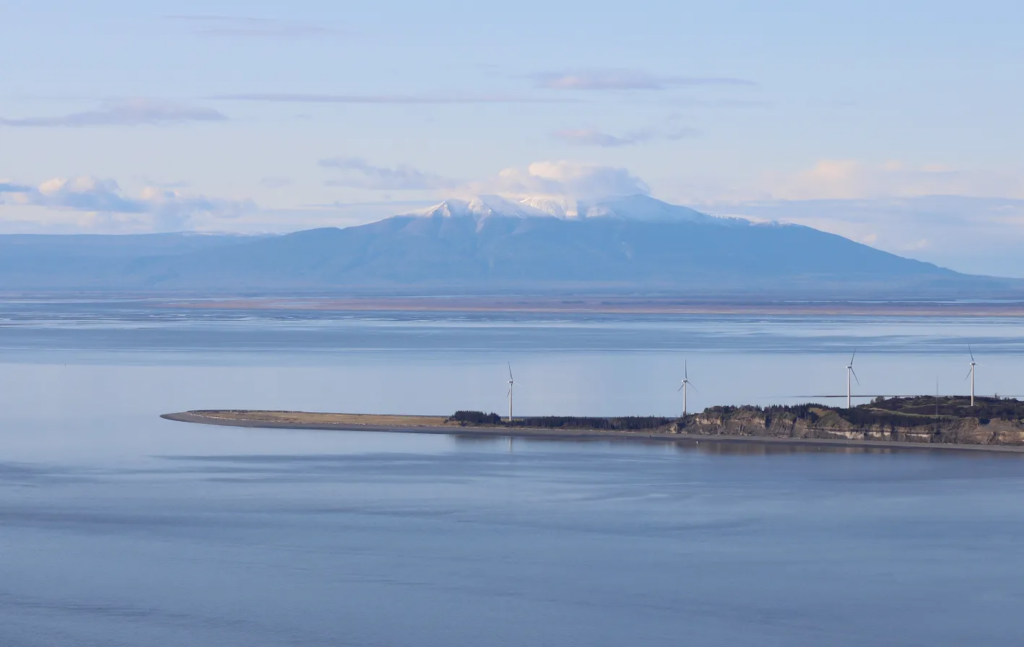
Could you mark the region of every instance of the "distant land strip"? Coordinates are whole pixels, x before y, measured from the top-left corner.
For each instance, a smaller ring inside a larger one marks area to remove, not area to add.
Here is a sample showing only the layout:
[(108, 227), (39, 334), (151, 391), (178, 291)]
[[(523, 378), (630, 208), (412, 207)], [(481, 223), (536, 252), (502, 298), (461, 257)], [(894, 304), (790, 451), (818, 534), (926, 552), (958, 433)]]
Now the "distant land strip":
[(481, 425), (466, 424), (445, 416), (389, 415), (248, 410), (196, 410), (164, 414), (162, 418), (173, 421), (236, 427), (304, 430), (385, 432), (438, 434), (482, 438), (524, 438), (562, 440), (617, 440), (687, 442), (709, 441), (718, 443), (777, 444), (794, 446), (852, 448), (980, 451), (1024, 454), (1024, 444), (977, 444), (969, 442), (934, 442), (856, 439), (847, 437), (782, 436), (752, 433), (748, 427), (739, 434), (722, 433), (727, 430), (722, 428), (710, 433), (697, 425), (692, 433), (685, 431), (687, 424), (671, 423), (657, 428), (632, 430)]
[(1017, 301), (992, 303), (890, 301), (863, 302), (855, 301), (777, 301), (773, 302), (741, 301), (696, 301), (650, 298), (599, 298), (567, 299), (536, 297), (435, 297), (323, 298), (239, 297), (241, 298), (167, 300), (163, 307), (191, 309), (321, 311), (354, 312), (430, 312), (568, 314), (621, 314), (758, 315), (883, 316), (948, 317), (1024, 317), (1024, 302)]

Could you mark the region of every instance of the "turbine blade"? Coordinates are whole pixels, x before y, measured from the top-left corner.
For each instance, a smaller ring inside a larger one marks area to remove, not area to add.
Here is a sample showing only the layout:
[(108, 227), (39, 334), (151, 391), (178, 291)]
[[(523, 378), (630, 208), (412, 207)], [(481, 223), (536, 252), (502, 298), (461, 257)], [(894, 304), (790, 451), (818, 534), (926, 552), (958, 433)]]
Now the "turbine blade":
[(678, 387), (677, 392), (679, 392), (683, 390), (684, 386), (682, 383), (679, 388)]
[(510, 379), (511, 381), (513, 378), (510, 363), (508, 363), (508, 367)]
[(851, 373), (859, 387), (860, 383), (861, 384), (857, 375), (853, 369), (851, 367)]
[(691, 381), (689, 384), (688, 382), (689, 387), (692, 388), (695, 392), (699, 393), (699, 391)]
[(972, 374), (974, 369), (973, 370), (973, 366), (968, 372), (965, 378), (965, 381), (970, 378)]
[(506, 397), (510, 397), (511, 395), (511, 388), (507, 391)]
[(969, 351), (971, 358), (972, 362), (975, 362), (975, 358), (974, 358), (972, 349), (970, 344), (967, 346), (969, 347)]
[(684, 360), (684, 378), (688, 380), (688, 369), (687, 362), (688, 361)]
[(851, 357), (850, 364), (852, 366), (854, 362), (856, 354), (858, 349), (856, 347)]

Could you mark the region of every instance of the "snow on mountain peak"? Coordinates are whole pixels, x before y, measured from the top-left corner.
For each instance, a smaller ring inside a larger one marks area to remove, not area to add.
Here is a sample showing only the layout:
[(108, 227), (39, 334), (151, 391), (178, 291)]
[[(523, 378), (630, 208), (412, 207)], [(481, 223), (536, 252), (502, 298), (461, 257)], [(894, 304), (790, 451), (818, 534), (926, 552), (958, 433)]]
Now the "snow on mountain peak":
[(484, 195), (449, 199), (431, 207), (415, 211), (408, 215), (428, 217), (471, 217), (478, 220), (490, 217), (551, 217), (574, 220), (578, 219), (609, 218), (641, 222), (684, 222), (727, 225), (750, 224), (746, 220), (711, 216), (686, 207), (669, 204), (646, 195), (634, 195), (613, 197), (592, 201), (576, 200), (562, 196), (530, 196), (512, 199), (496, 195)]
[(495, 195), (480, 195), (466, 198), (451, 198), (431, 207), (413, 212), (409, 215), (425, 216), (430, 217), (434, 216), (449, 217), (472, 217), (478, 219), (494, 216), (505, 217), (546, 217), (551, 215), (528, 205)]
[(576, 201), (563, 196), (528, 196), (519, 200), (520, 203), (541, 211), (551, 216), (562, 218), (574, 218), (578, 217), (578, 204)]

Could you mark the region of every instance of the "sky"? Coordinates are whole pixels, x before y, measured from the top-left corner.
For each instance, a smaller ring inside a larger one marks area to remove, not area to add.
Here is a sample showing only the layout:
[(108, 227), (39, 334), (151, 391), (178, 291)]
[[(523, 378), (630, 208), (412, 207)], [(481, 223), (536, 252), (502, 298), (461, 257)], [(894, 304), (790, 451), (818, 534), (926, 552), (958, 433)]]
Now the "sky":
[(507, 3), (377, 0), (262, 2), (0, 2), (0, 233), (129, 233), (169, 231), (285, 232), (320, 226), (351, 226), (452, 198), (479, 193), (562, 195), (578, 199), (639, 192), (713, 213), (811, 225), (885, 250), (970, 272), (1024, 277), (1024, 131), (1021, 124), (1024, 4), (1018, 2), (820, 1), (621, 2), (554, 0)]

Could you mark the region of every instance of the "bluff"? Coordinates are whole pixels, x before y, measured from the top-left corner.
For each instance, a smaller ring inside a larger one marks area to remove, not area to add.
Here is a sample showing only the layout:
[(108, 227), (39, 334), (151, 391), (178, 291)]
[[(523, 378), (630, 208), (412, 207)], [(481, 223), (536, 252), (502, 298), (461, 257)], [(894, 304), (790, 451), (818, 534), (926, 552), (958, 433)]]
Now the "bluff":
[(712, 407), (672, 423), (667, 432), (692, 435), (805, 439), (829, 439), (901, 442), (932, 444), (997, 445), (1024, 446), (1024, 403), (1016, 400), (988, 398), (977, 398), (973, 408), (968, 398), (954, 398), (917, 397), (882, 400), (848, 409), (811, 405), (758, 407)]

